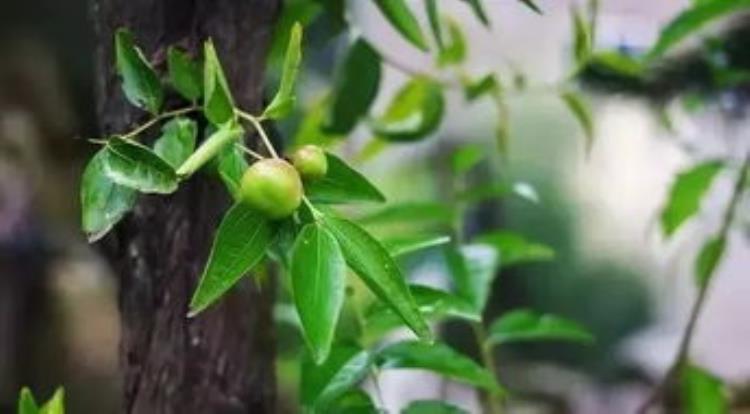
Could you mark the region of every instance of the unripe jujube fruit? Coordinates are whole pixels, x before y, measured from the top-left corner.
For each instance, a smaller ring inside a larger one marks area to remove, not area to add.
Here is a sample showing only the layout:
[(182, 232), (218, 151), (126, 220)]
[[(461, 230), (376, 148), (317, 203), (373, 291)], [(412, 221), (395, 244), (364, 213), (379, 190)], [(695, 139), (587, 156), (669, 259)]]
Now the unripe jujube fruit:
[(326, 175), (328, 167), (327, 159), (325, 153), (320, 147), (313, 145), (305, 145), (294, 152), (291, 157), (292, 163), (304, 180), (314, 180), (322, 178)]
[(303, 189), (300, 176), (293, 166), (281, 159), (265, 159), (255, 163), (248, 168), (241, 179), (241, 200), (249, 206), (259, 211), (272, 219), (281, 219), (289, 216), (300, 206), (303, 193)]

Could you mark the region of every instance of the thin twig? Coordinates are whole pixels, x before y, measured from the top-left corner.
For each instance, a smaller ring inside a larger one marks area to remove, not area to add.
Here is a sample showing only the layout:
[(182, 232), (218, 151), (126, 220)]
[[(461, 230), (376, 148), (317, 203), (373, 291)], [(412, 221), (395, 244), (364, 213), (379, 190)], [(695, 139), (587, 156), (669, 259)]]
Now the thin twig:
[(199, 110), (201, 108), (198, 106), (188, 106), (190, 107), (181, 108), (169, 111), (164, 112), (156, 116), (144, 123), (127, 133), (119, 136), (124, 139), (129, 139), (134, 137), (143, 132), (154, 125), (165, 119), (172, 117), (181, 115), (195, 111)]
[(235, 111), (239, 117), (246, 120), (250, 122), (258, 133), (267, 149), (274, 159), (279, 157), (265, 131), (261, 124), (262, 118), (257, 117), (248, 113), (237, 108)]
[[(479, 348), (482, 361), (485, 368), (492, 374), (493, 378), (497, 379), (498, 377), (497, 367), (492, 348), (487, 344), (487, 334), (483, 324), (480, 322), (472, 324), (475, 339)], [(492, 414), (502, 414), (502, 404), (495, 394), (488, 390), (485, 394), (487, 409), (488, 412)]]
[(241, 150), (254, 158), (258, 160), (262, 160), (266, 158), (262, 156), (262, 155), (248, 148), (244, 145), (237, 143), (237, 147)]

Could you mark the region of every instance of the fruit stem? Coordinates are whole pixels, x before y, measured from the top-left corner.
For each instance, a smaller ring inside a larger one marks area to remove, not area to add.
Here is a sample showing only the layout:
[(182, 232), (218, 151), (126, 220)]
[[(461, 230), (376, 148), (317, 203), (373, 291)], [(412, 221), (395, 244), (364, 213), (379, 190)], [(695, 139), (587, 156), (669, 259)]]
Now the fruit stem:
[(258, 133), (269, 152), (274, 158), (279, 158), (279, 157), (269, 139), (261, 123), (263, 119), (252, 115), (236, 107), (235, 110), (236, 114), (241, 118), (246, 120), (250, 122)]
[(262, 160), (266, 158), (254, 151), (239, 143), (237, 143), (238, 148), (249, 155), (258, 160)]
[(323, 213), (322, 213), (316, 208), (314, 206), (307, 197), (303, 195), (302, 199), (306, 206), (310, 209), (312, 213), (314, 218), (316, 219), (323, 216)]

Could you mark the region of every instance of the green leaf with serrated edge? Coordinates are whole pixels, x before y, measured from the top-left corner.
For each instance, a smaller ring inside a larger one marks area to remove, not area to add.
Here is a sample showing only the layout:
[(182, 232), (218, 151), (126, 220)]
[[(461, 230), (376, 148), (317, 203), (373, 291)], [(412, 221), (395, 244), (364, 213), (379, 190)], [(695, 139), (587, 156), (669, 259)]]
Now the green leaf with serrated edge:
[(667, 202), (660, 216), (661, 227), (667, 237), (673, 235), (679, 227), (698, 212), (703, 198), (723, 166), (721, 162), (713, 160), (700, 163), (680, 172), (677, 176), (671, 187)]
[(570, 12), (574, 31), (573, 37), (574, 41), (573, 51), (576, 64), (580, 66), (586, 63), (590, 55), (592, 47), (592, 39), (591, 28), (577, 7), (573, 7)]
[(228, 190), (235, 200), (240, 200), (239, 194), (242, 177), (249, 166), (243, 154), (242, 150), (235, 145), (233, 145), (224, 149), (218, 156), (217, 172)]
[(472, 385), (494, 393), (500, 393), (504, 392), (491, 373), (468, 357), (459, 353), (443, 343), (430, 344), (416, 341), (405, 341), (389, 345), (377, 352), (375, 356), (376, 363), (383, 369), (422, 369), (432, 371), (450, 379)]
[(703, 287), (709, 282), (722, 258), (726, 247), (726, 238), (721, 236), (710, 239), (706, 242), (701, 249), (695, 263), (695, 279), (696, 283), (699, 287)]
[(39, 410), (39, 414), (65, 414), (64, 399), (65, 394), (63, 388), (59, 387), (55, 392), (50, 400), (42, 406)]
[(518, 0), (522, 3), (527, 7), (533, 11), (538, 14), (543, 14), (542, 10), (537, 6), (534, 0)]
[(468, 411), (458, 407), (439, 400), (419, 400), (417, 401), (413, 401), (405, 408), (401, 412), (401, 414), (468, 414)]
[(38, 414), (39, 410), (36, 402), (31, 391), (25, 387), (20, 391), (17, 410), (17, 414)]
[(477, 18), (481, 21), (484, 26), (489, 27), (490, 23), (489, 18), (485, 10), (481, 0), (465, 0), (470, 6), (473, 12)]
[(593, 335), (586, 329), (576, 322), (557, 316), (549, 314), (544, 314), (524, 309), (507, 312), (495, 320), (489, 328), (487, 344), (502, 344), (514, 342), (543, 341), (566, 341), (584, 343), (592, 343), (594, 339)]
[(590, 152), (594, 142), (594, 125), (590, 107), (587, 101), (585, 101), (582, 95), (572, 92), (566, 92), (561, 94), (561, 98), (583, 130), (585, 136), (586, 142), (585, 146), (587, 155)]
[(154, 152), (170, 164), (174, 168), (178, 168), (193, 152), (196, 144), (197, 128), (195, 121), (182, 117), (176, 117), (165, 124), (162, 128), (162, 135), (158, 138), (154, 144)]
[(730, 412), (728, 396), (727, 391), (721, 379), (710, 373), (694, 365), (688, 363), (684, 365), (680, 372), (680, 390), (682, 405), (682, 412), (685, 414), (725, 414)]
[(133, 36), (127, 29), (118, 29), (115, 34), (115, 58), (117, 71), (123, 82), (122, 88), (128, 100), (134, 105), (147, 110), (154, 114), (158, 114), (163, 102), (163, 90), (159, 78), (139, 48), (135, 46)]
[(283, 65), (281, 82), (277, 93), (263, 112), (263, 117), (278, 119), (285, 117), (293, 110), (296, 98), (294, 89), (302, 58), (301, 48), (302, 38), (302, 27), (300, 23), (295, 23), (291, 32)]
[(83, 173), (81, 184), (81, 199), (82, 229), (87, 235), (89, 242), (96, 241), (105, 235), (133, 206), (137, 198), (137, 194), (135, 190), (117, 184), (105, 174), (104, 161), (107, 149), (103, 148), (92, 157)]
[(416, 303), (410, 292), (403, 274), (393, 259), (382, 245), (363, 229), (348, 220), (326, 215), (323, 220), (327, 228), (334, 234), (340, 245), (349, 266), (354, 270), (377, 297), (391, 307), (418, 336), (423, 339), (431, 339), (432, 335), (418, 308)]
[(703, 4), (697, 5), (682, 12), (662, 29), (658, 39), (646, 55), (646, 61), (650, 61), (659, 57), (686, 38), (714, 20), (721, 17), (743, 9), (750, 8), (750, 0), (721, 0)]
[(423, 234), (425, 235), (413, 235), (403, 236), (385, 239), (382, 242), (384, 246), (393, 258), (433, 247), (440, 246), (449, 243), (451, 239), (449, 236)]
[(105, 148), (106, 152), (102, 161), (105, 174), (114, 182), (120, 185), (134, 189), (144, 193), (151, 193), (168, 194), (174, 192), (178, 186), (178, 179), (172, 166), (146, 146), (136, 142), (116, 137), (109, 139)]
[(177, 176), (182, 177), (187, 177), (193, 174), (228, 148), (237, 143), (244, 133), (242, 127), (232, 121), (231, 123), (225, 123), (207, 138), (201, 144), (182, 164), (176, 171)]
[(474, 167), (486, 157), (487, 153), (486, 149), (480, 145), (470, 144), (459, 148), (452, 154), (451, 161), (451, 165), (454, 173), (459, 174), (464, 174)]
[(305, 193), (310, 200), (317, 203), (328, 203), (333, 204), (342, 203), (365, 202), (385, 202), (385, 196), (361, 174), (347, 165), (343, 160), (329, 153), (326, 153), (328, 168), (326, 176), (318, 180), (305, 184)]
[(506, 230), (499, 230), (480, 235), (475, 241), (479, 243), (491, 246), (497, 250), (500, 256), (502, 263), (502, 267), (508, 267), (513, 265), (532, 262), (549, 261), (555, 259), (555, 251), (547, 245), (529, 240), (521, 234)]
[(492, 284), (495, 278), (501, 259), (494, 248), (482, 245), (466, 245), (460, 247), (448, 246), (445, 250), (446, 263), (454, 284), (454, 290), (458, 296), (470, 302), (474, 307), (475, 311), (482, 312), (489, 298)]
[(168, 49), (168, 54), (167, 61), (168, 65), (169, 81), (172, 87), (182, 96), (186, 99), (193, 102), (202, 96), (203, 88), (203, 81), (201, 67), (191, 59), (189, 55), (183, 51), (173, 46)]
[(329, 414), (381, 414), (383, 411), (378, 409), (368, 394), (360, 389), (348, 391), (336, 400), (326, 409)]
[(208, 40), (204, 45), (203, 98), (204, 102), (203, 107), (203, 112), (206, 118), (214, 125), (221, 125), (227, 123), (235, 118), (234, 103), (229, 86), (212, 41)]
[(343, 305), (345, 286), (346, 264), (336, 238), (319, 223), (312, 223), (304, 226), (298, 235), (291, 252), (291, 276), (294, 299), (303, 327), (304, 337), (315, 362), (320, 364), (328, 357), (334, 336), (335, 328)]
[(427, 51), (428, 47), (418, 21), (404, 0), (374, 0), (374, 2), (393, 27), (407, 40), (422, 51)]
[(197, 288), (191, 300), (189, 316), (194, 316), (208, 307), (222, 296), (256, 265), (260, 262), (271, 242), (274, 233), (272, 225), (264, 215), (253, 210), (241, 203), (237, 203), (226, 213), (218, 228), (210, 255)]
[(414, 77), (397, 92), (383, 115), (371, 121), (371, 126), (374, 132), (384, 139), (397, 142), (418, 140), (425, 137), (435, 131), (441, 122), (444, 110), (444, 99), (441, 86), (433, 81), (420, 77)]
[(381, 57), (375, 49), (363, 38), (357, 38), (352, 44), (345, 58), (337, 70), (334, 82), (333, 91), (326, 121), (323, 126), (325, 132), (331, 134), (349, 134), (362, 117), (366, 116), (378, 92), (381, 76)]
[(443, 50), (444, 44), (443, 40), (442, 23), (440, 17), (440, 13), (438, 7), (437, 0), (424, 0), (425, 12), (428, 18), (429, 25), (434, 39), (437, 46), (439, 50)]
[(372, 360), (372, 356), (367, 350), (363, 350), (356, 346), (339, 344), (333, 347), (328, 358), (322, 365), (318, 365), (306, 354), (302, 361), (302, 372), (300, 389), (301, 399), (303, 405), (321, 410), (355, 387), (370, 371)]
[(466, 59), (467, 51), (466, 41), (460, 26), (455, 20), (448, 18), (445, 19), (447, 29), (447, 41), (439, 52), (437, 61), (439, 66), (460, 64)]
[(455, 213), (451, 207), (445, 204), (428, 202), (409, 201), (411, 202), (392, 203), (385, 207), (374, 212), (359, 217), (356, 221), (364, 225), (372, 225), (407, 224), (411, 225), (426, 224), (452, 224)]
[(494, 74), (490, 73), (483, 76), (477, 79), (464, 79), (462, 80), (464, 91), (464, 96), (467, 102), (471, 102), (486, 95), (496, 95), (500, 93), (501, 89), (500, 84)]

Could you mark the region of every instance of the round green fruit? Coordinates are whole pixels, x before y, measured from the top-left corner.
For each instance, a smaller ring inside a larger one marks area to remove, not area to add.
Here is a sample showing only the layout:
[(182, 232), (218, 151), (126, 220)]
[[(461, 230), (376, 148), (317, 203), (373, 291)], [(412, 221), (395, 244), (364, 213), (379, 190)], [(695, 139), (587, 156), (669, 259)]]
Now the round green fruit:
[(313, 145), (305, 145), (294, 152), (291, 157), (292, 162), (294, 166), (300, 174), (304, 180), (314, 180), (319, 179), (325, 176), (327, 172), (328, 166), (326, 155), (324, 151), (320, 147)]
[(290, 216), (301, 204), (303, 189), (300, 176), (293, 166), (281, 159), (265, 159), (255, 163), (248, 168), (241, 179), (241, 200), (249, 206), (259, 211), (272, 219), (280, 219)]

